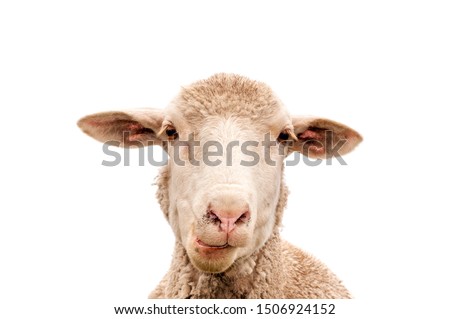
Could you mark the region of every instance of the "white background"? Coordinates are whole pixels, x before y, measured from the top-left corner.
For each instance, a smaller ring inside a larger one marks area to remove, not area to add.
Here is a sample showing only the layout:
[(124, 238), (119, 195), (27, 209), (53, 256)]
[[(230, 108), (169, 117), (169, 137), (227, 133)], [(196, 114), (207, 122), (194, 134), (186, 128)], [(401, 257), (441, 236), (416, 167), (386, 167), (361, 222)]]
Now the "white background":
[(364, 136), (364, 142), (345, 159), (348, 165), (309, 167), (304, 164), (286, 168), (286, 178), (291, 191), (282, 236), (318, 257), (336, 272), (357, 299), (367, 305), (365, 317), (386, 308), (403, 316), (416, 313), (435, 313), (433, 318), (446, 318), (443, 300), (448, 302), (449, 274), (449, 179), (447, 127), (450, 102), (450, 10), (444, 1), (225, 1), (1, 1), (0, 8), (0, 95), (2, 141), (0, 163), (0, 311), (8, 315), (3, 318), (113, 318), (111, 307), (99, 304), (128, 305), (125, 301), (143, 302), (169, 267), (174, 237), (156, 202), (153, 181), (158, 169), (150, 166), (104, 167), (101, 144), (84, 135), (76, 126), (78, 118), (94, 112), (139, 107), (164, 107), (177, 93), (180, 87), (218, 72), (238, 73), (269, 84), (292, 113), (324, 116), (352, 126)]

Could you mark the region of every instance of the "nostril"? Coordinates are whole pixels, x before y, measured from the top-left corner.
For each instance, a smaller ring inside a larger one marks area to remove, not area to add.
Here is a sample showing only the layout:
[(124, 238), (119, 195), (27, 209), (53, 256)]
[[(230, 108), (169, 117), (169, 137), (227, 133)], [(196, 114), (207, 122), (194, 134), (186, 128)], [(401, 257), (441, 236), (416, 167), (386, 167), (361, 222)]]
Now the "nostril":
[(250, 212), (248, 211), (244, 212), (236, 221), (236, 223), (245, 223), (249, 221), (250, 219)]
[(211, 210), (208, 210), (207, 215), (206, 213), (206, 218), (210, 221), (215, 222), (213, 223), (217, 222), (220, 222), (220, 218)]

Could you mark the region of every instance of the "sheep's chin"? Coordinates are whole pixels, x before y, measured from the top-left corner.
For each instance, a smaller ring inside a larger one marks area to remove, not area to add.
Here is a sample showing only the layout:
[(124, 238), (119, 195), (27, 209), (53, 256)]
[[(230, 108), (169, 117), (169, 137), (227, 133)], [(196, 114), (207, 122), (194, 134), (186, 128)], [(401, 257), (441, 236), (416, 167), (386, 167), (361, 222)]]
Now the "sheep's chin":
[(199, 270), (203, 272), (212, 273), (221, 273), (225, 271), (232, 266), (237, 257), (237, 248), (229, 246), (225, 248), (217, 249), (202, 249), (195, 245), (190, 245), (187, 249), (187, 253), (192, 264)]

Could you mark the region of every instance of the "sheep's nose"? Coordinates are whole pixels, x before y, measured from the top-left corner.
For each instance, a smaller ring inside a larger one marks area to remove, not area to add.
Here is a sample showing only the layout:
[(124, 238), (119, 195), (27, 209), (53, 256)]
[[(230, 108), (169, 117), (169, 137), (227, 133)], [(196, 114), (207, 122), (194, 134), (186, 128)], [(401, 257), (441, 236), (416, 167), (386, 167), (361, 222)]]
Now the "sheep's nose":
[(250, 219), (250, 213), (248, 209), (244, 211), (240, 210), (232, 211), (228, 210), (218, 211), (210, 208), (207, 213), (206, 217), (211, 221), (219, 224), (219, 230), (229, 233), (235, 229), (239, 224), (243, 224), (247, 223)]
[(208, 204), (205, 217), (207, 221), (219, 226), (219, 231), (229, 233), (236, 229), (239, 226), (248, 224), (251, 218), (251, 196), (243, 186), (234, 184), (217, 184), (209, 190), (209, 194), (205, 196)]

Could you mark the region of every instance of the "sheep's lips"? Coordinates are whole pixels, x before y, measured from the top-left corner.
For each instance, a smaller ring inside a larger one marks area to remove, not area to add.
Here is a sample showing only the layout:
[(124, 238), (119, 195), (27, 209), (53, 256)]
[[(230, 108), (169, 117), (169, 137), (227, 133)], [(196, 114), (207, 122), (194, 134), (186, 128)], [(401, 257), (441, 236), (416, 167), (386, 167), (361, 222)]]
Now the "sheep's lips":
[[(204, 239), (202, 240), (198, 237), (194, 237), (186, 248), (190, 260), (196, 268), (202, 272), (209, 273), (222, 273), (232, 265), (236, 258), (237, 248), (231, 245), (225, 240), (212, 243)], [(221, 243), (225, 242), (225, 244)]]
[(233, 246), (229, 245), (227, 242), (222, 245), (213, 245), (207, 244), (203, 241), (197, 238), (194, 242), (194, 247), (193, 245), (194, 250), (198, 255), (202, 259), (213, 261), (211, 260), (219, 260), (227, 256), (233, 251), (235, 250)]
[(200, 247), (201, 249), (212, 250), (217, 250), (224, 249), (228, 247), (230, 246), (228, 245), (230, 244), (226, 243), (222, 245), (209, 245), (205, 243), (201, 240), (198, 237), (195, 241), (197, 247)]

